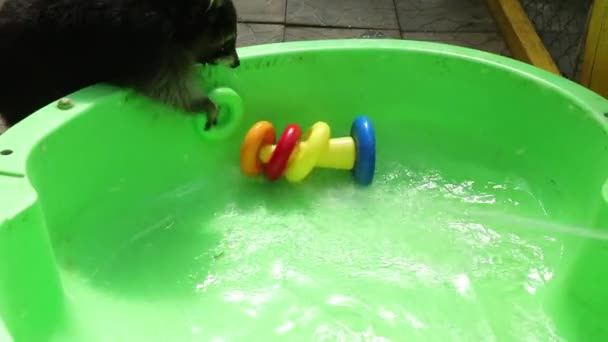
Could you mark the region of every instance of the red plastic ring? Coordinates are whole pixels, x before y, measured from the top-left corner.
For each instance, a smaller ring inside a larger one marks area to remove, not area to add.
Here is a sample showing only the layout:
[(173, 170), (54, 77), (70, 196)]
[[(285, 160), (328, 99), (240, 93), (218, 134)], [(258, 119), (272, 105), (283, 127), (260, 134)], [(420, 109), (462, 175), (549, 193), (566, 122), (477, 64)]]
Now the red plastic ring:
[(281, 136), (269, 161), (265, 167), (265, 173), (270, 180), (278, 180), (283, 174), (287, 166), (290, 157), (298, 143), (302, 133), (301, 128), (295, 124), (289, 124), (286, 128)]

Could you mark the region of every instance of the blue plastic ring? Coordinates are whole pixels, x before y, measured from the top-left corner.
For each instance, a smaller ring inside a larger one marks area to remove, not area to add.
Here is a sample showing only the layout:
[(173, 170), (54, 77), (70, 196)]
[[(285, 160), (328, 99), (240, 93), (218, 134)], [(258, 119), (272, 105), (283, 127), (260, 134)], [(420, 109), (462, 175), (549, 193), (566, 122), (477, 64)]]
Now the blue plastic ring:
[(353, 123), (351, 127), (351, 136), (355, 143), (356, 154), (355, 165), (352, 171), (356, 183), (366, 186), (371, 184), (373, 180), (375, 172), (376, 156), (376, 140), (373, 126), (370, 120), (364, 116), (359, 116)]

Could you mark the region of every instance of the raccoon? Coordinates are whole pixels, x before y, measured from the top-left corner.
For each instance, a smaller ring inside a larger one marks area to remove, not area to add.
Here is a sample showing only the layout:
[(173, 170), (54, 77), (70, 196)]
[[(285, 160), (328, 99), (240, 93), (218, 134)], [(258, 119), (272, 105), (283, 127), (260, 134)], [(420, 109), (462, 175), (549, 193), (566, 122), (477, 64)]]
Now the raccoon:
[(98, 83), (104, 83), (132, 89), (141, 94), (186, 113), (207, 113), (207, 130), (217, 123), (218, 108), (194, 82), (195, 65), (199, 63), (212, 65), (222, 64), (235, 69), (240, 63), (236, 49), (237, 27), (237, 13), (232, 0), (5, 0), (0, 6), (0, 111), (9, 125), (13, 125), (45, 105), (79, 89)]

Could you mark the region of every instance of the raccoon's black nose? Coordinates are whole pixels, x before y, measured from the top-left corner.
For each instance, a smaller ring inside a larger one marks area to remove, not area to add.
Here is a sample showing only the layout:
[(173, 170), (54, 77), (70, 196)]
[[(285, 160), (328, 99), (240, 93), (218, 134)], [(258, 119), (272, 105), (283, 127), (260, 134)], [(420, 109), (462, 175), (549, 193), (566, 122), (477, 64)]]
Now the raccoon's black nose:
[(236, 68), (240, 66), (240, 60), (239, 58), (235, 58), (231, 66), (232, 68)]

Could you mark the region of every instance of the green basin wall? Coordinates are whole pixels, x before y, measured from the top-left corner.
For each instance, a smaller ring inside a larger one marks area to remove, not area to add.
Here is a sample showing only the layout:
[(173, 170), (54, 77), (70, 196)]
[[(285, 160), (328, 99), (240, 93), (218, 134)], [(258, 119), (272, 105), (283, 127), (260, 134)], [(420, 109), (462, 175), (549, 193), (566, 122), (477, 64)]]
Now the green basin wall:
[[(67, 325), (66, 295), (56, 256), (57, 242), (70, 234), (71, 220), (97, 203), (114, 203), (117, 212), (154, 195), (200, 178), (205, 181), (209, 213), (220, 209), (230, 200), (227, 189), (237, 188), (242, 177), (238, 165), (239, 146), (248, 128), (258, 120), (271, 120), (279, 130), (292, 121), (306, 128), (319, 119), (328, 122), (336, 136), (346, 136), (353, 118), (361, 113), (369, 116), (375, 125), (379, 159), (405, 164), (414, 158), (426, 158), (435, 168), (442, 169), (440, 156), (516, 173), (526, 179), (553, 221), (598, 232), (607, 231), (608, 211), (605, 184), (608, 173), (608, 142), (607, 129), (608, 101), (570, 81), (516, 61), (478, 51), (432, 43), (384, 40), (343, 40), (275, 44), (241, 49), (242, 65), (238, 70), (212, 69), (199, 71), (207, 89), (223, 86), (233, 87), (242, 97), (246, 112), (236, 132), (226, 139), (215, 139), (197, 128), (196, 121), (125, 91), (99, 84), (70, 95), (76, 106), (70, 110), (61, 110), (51, 103), (0, 137), (0, 151), (11, 150), (12, 154), (0, 156), (0, 323), (0, 335), (12, 335), (16, 341), (43, 341)], [(574, 255), (560, 270), (543, 298), (561, 334), (575, 341), (608, 336), (608, 290), (608, 244), (602, 239), (585, 239), (566, 252)], [(108, 236), (124, 237), (126, 227), (107, 226), (107, 230), (89, 232), (108, 242)], [(382, 176), (382, 162), (376, 172)]]

